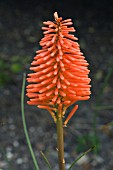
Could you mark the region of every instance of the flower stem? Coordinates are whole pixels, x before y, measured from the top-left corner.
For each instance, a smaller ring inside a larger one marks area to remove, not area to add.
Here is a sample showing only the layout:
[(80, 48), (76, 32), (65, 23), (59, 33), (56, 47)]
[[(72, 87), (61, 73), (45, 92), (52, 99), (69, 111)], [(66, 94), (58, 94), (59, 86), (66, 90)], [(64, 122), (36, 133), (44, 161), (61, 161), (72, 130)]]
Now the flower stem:
[(58, 116), (57, 121), (57, 144), (58, 152), (59, 166), (59, 170), (65, 170), (65, 166), (64, 151), (64, 143), (63, 130), (62, 117), (60, 116)]

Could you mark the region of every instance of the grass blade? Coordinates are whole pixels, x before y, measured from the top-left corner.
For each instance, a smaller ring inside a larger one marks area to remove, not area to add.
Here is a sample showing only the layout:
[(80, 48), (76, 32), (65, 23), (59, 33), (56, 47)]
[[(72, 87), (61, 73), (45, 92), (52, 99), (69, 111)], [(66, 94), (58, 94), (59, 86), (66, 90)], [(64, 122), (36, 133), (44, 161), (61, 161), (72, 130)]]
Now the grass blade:
[(48, 160), (42, 151), (40, 151), (40, 152), (46, 163), (49, 169), (52, 170), (52, 168)]
[(71, 170), (74, 165), (75, 165), (77, 161), (83, 157), (85, 155), (91, 151), (96, 147), (94, 146), (92, 147), (85, 152), (81, 155), (74, 161), (73, 162), (69, 168), (68, 170)]
[[(8, 166), (8, 169), (10, 170), (14, 170), (12, 164), (12, 163), (7, 157), (4, 149), (2, 148), (0, 148), (0, 150), (3, 155), (4, 159), (6, 162)], [(2, 169), (0, 169), (0, 170), (4, 170)]]
[(108, 71), (108, 72), (103, 81), (103, 85), (100, 90), (99, 95), (98, 93), (96, 104), (99, 105), (100, 99), (100, 98), (102, 95), (104, 91), (104, 90), (108, 84), (109, 81), (113, 73), (113, 66), (111, 66)]
[(113, 105), (109, 105), (107, 106), (98, 106), (94, 107), (94, 110), (100, 111), (101, 110), (112, 110), (113, 109)]
[(26, 78), (26, 74), (23, 74), (23, 82), (22, 86), (21, 99), (21, 106), (22, 118), (24, 131), (26, 139), (30, 153), (33, 160), (34, 166), (36, 170), (39, 170), (39, 167), (35, 156), (31, 145), (30, 139), (28, 133), (25, 119), (24, 108), (24, 98), (25, 86)]

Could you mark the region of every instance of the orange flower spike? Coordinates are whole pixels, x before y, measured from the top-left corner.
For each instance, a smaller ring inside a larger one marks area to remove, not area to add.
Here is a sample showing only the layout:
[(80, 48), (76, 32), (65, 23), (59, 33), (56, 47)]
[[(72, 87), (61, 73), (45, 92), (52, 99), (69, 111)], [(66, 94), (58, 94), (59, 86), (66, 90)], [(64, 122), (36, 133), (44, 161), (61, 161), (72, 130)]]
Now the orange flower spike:
[[(41, 39), (40, 44), (43, 49), (36, 51), (36, 55), (33, 62), (31, 64), (30, 70), (32, 70), (35, 72), (28, 74), (27, 82), (30, 83), (27, 87), (27, 95), (31, 100), (27, 102), (31, 105), (36, 105), (40, 108), (47, 109), (55, 120), (58, 112), (62, 118), (67, 108), (74, 103), (80, 100), (88, 100), (90, 96), (90, 78), (88, 78), (89, 71), (87, 67), (88, 63), (80, 50), (79, 45), (75, 40), (79, 40), (73, 35), (69, 32), (75, 32), (75, 29), (71, 25), (73, 24), (71, 19), (62, 20), (62, 17), (58, 17), (57, 11), (54, 14), (55, 22), (48, 21), (42, 23), (46, 26), (41, 27), (44, 32), (44, 38)], [(66, 125), (69, 120), (77, 109), (78, 106), (75, 106), (74, 108), (68, 116), (64, 123)]]
[(68, 122), (74, 114), (78, 108), (78, 105), (75, 105), (75, 106), (69, 114), (64, 123), (65, 128), (66, 127)]
[(56, 124), (57, 119), (55, 113), (50, 110), (48, 110), (54, 121)]

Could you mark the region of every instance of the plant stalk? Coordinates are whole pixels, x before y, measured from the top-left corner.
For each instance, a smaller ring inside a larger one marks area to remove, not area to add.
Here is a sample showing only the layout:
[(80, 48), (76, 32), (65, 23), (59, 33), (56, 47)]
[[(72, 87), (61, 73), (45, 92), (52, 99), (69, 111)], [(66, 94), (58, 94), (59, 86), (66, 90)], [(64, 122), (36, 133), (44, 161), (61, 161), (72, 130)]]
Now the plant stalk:
[(57, 144), (58, 154), (59, 166), (59, 170), (65, 170), (65, 166), (64, 151), (64, 144), (63, 129), (62, 118), (60, 115), (57, 119)]

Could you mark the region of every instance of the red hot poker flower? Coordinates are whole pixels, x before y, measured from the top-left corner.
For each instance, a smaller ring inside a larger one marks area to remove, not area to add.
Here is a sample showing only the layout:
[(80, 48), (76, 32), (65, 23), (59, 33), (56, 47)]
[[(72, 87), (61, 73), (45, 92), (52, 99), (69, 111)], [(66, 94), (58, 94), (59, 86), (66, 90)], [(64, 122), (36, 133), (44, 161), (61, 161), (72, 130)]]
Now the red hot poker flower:
[[(58, 109), (59, 116), (63, 117), (67, 108), (74, 103), (81, 100), (88, 100), (90, 95), (90, 78), (88, 78), (89, 71), (87, 67), (88, 63), (80, 50), (79, 45), (76, 41), (78, 39), (73, 35), (68, 32), (75, 32), (74, 26), (73, 28), (71, 19), (62, 20), (62, 18), (58, 16), (56, 11), (54, 14), (55, 22), (48, 21), (42, 23), (46, 26), (42, 27), (44, 31), (44, 38), (41, 39), (40, 44), (42, 47), (42, 49), (37, 51), (37, 55), (34, 57), (34, 61), (31, 64), (30, 70), (32, 70), (35, 72), (28, 74), (27, 82), (31, 83), (27, 86), (27, 96), (31, 99), (27, 103), (31, 105), (36, 105), (40, 108), (47, 109), (56, 121), (56, 115)], [(77, 104), (73, 109), (64, 123), (66, 125), (68, 121), (72, 116), (79, 106)]]

